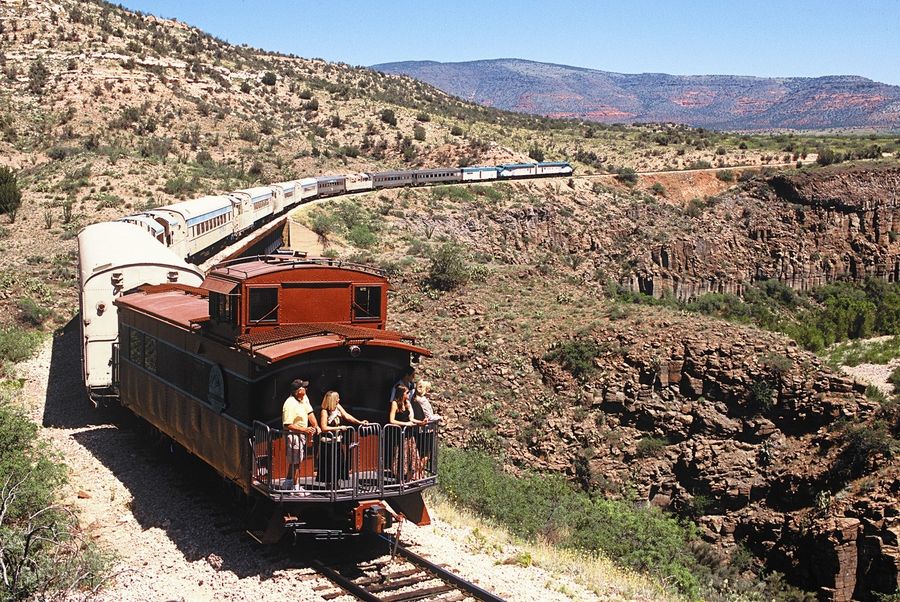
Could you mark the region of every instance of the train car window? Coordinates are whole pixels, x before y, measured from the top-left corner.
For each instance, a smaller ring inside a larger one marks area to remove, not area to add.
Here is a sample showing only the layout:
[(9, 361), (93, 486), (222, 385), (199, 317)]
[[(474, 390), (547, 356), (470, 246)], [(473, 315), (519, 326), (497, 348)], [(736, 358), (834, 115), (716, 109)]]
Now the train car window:
[(130, 361), (140, 366), (143, 365), (144, 337), (143, 333), (131, 328), (129, 336), (129, 356)]
[(145, 336), (144, 345), (144, 351), (143, 364), (144, 368), (151, 372), (155, 373), (157, 370), (157, 366), (156, 339), (149, 336)]
[(381, 315), (381, 309), (382, 287), (378, 286), (359, 286), (354, 289), (352, 313), (353, 313), (353, 320), (365, 320), (380, 319)]
[(278, 321), (278, 288), (249, 288), (249, 320), (255, 323), (262, 322), (269, 323)]

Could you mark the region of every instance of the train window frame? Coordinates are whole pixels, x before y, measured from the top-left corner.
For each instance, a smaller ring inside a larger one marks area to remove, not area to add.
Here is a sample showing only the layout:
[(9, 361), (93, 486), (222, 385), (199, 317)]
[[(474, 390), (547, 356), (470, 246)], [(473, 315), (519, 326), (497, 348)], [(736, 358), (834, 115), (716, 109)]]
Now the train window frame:
[[(247, 325), (272, 324), (277, 324), (279, 319), (280, 297), (280, 286), (261, 286), (247, 287), (247, 295), (248, 299), (247, 308)], [(274, 291), (274, 305), (271, 304), (271, 299), (259, 310), (264, 313), (258, 319), (253, 317), (260, 314), (255, 309), (254, 303), (260, 301), (260, 294), (270, 294)]]
[(353, 322), (367, 322), (380, 321), (382, 316), (383, 286), (370, 284), (358, 285), (353, 287), (351, 305), (351, 316)]

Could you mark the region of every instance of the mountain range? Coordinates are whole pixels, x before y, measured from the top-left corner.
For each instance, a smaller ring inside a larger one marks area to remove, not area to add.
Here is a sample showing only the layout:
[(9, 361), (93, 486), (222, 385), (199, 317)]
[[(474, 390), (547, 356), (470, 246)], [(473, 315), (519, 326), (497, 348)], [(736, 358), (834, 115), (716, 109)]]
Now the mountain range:
[(779, 129), (869, 128), (887, 130), (900, 128), (900, 87), (877, 82), (859, 76), (789, 77), (761, 77), (722, 75), (697, 75), (685, 76), (656, 73), (628, 74), (516, 59), (497, 59), (454, 63), (415, 61), (379, 64), (372, 67), (382, 72), (408, 75), (463, 99), (502, 109), (566, 118), (578, 118), (608, 123), (671, 122), (711, 128), (748, 130)]

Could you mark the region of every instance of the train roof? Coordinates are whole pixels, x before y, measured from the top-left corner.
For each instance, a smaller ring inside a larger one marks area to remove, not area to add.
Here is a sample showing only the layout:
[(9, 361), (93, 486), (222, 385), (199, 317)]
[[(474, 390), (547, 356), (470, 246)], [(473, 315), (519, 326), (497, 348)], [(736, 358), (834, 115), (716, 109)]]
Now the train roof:
[[(430, 351), (416, 345), (414, 337), (399, 332), (324, 322), (292, 324), (265, 331), (241, 335), (234, 343), (237, 348), (268, 363), (280, 361), (291, 357), (324, 349), (346, 346), (351, 344), (394, 348), (431, 357)], [(120, 309), (124, 308), (156, 319), (183, 330), (203, 336), (198, 327), (209, 320), (208, 292), (200, 288), (183, 285), (143, 286), (135, 292), (118, 298), (115, 302)]]
[[(129, 266), (142, 265), (170, 267), (174, 270), (188, 272), (202, 278), (203, 274), (199, 268), (189, 264), (147, 233), (143, 228), (132, 223), (118, 221), (94, 224), (85, 228), (79, 233), (78, 240), (82, 287), (94, 276), (113, 270), (120, 270)], [(113, 254), (109, 249), (116, 249)]]
[(202, 288), (216, 292), (224, 292), (213, 287), (228, 288), (213, 281), (226, 281), (233, 290), (234, 283), (264, 275), (282, 271), (293, 270), (326, 269), (351, 271), (376, 277), (387, 282), (385, 274), (382, 270), (365, 265), (325, 258), (296, 258), (289, 255), (269, 255), (245, 258), (241, 258), (221, 263), (215, 266), (210, 270)]
[(299, 180), (299, 184), (302, 186), (306, 186), (310, 185), (315, 184), (317, 183), (317, 179), (313, 177), (309, 177)]
[(261, 187), (253, 187), (245, 189), (238, 190), (231, 193), (232, 194), (245, 194), (249, 196), (254, 201), (258, 199), (263, 198), (267, 196), (271, 196), (273, 194), (271, 188), (266, 186)]
[(498, 171), (499, 168), (495, 166), (474, 166), (470, 167), (465, 167), (461, 168), (463, 172), (489, 171)]
[(282, 182), (272, 184), (271, 186), (275, 186), (280, 188), (286, 192), (295, 190), (298, 182), (296, 181), (288, 181)]
[(220, 195), (218, 196), (206, 196), (196, 199), (157, 208), (149, 212), (152, 214), (157, 211), (170, 211), (182, 215), (186, 221), (211, 213), (221, 210), (231, 208), (232, 203), (228, 196)]

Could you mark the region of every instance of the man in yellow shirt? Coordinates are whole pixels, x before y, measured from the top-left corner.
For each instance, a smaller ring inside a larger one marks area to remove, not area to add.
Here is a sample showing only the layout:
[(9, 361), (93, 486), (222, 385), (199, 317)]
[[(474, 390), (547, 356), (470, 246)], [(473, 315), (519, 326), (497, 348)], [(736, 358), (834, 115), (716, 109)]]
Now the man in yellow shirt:
[(310, 382), (300, 379), (295, 379), (291, 384), (291, 395), (285, 400), (282, 410), (282, 423), (284, 427), (286, 439), (286, 459), (288, 466), (287, 477), (283, 483), (282, 489), (288, 489), (301, 490), (296, 479), (296, 472), (304, 458), (307, 440), (320, 430), (312, 406), (305, 392)]

